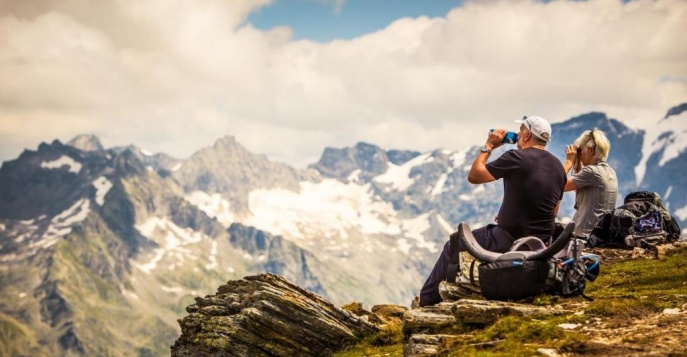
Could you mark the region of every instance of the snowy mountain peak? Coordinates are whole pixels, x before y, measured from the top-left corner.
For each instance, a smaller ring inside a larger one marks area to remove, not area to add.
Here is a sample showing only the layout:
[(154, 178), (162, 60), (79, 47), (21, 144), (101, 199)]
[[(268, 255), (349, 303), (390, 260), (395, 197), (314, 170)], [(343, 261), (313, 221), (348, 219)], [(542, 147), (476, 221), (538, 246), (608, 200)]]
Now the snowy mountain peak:
[(370, 178), (385, 172), (389, 161), (386, 152), (377, 146), (360, 142), (352, 148), (348, 147), (339, 149), (339, 148), (326, 147), (319, 161), (315, 164), (310, 166), (320, 172), (323, 177), (335, 178), (340, 180), (346, 182), (353, 172), (360, 170), (359, 178), (367, 183)]
[(352, 174), (358, 172), (355, 177), (365, 182), (369, 182), (371, 178), (385, 173), (389, 169), (390, 165), (402, 165), (420, 155), (420, 153), (413, 151), (390, 150), (386, 151), (375, 145), (359, 142), (354, 147), (336, 148), (329, 147), (325, 149), (322, 156), (318, 162), (310, 167), (315, 169), (321, 173), (323, 177), (335, 178), (344, 182), (348, 181)]
[(647, 133), (644, 144), (642, 160), (636, 169), (637, 173), (638, 183), (642, 182), (642, 179), (650, 166), (662, 167), (669, 161), (679, 158), (687, 147), (687, 127), (685, 120), (687, 117), (687, 103), (685, 103), (674, 107), (669, 110), (665, 117), (658, 121), (658, 124), (650, 128)]
[(99, 151), (104, 150), (104, 148), (100, 141), (98, 137), (92, 134), (80, 134), (75, 137), (66, 144), (67, 145), (77, 148), (83, 151)]

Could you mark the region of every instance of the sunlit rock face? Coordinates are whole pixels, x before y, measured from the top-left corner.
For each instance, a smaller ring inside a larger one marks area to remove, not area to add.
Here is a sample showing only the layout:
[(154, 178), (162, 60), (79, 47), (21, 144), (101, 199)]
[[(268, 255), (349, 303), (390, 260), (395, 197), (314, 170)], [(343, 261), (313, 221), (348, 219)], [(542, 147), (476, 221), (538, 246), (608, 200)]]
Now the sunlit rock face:
[(228, 282), (219, 287), (215, 295), (197, 298), (196, 303), (186, 308), (188, 315), (180, 320), (182, 335), (171, 348), (171, 355), (177, 357), (206, 356), (318, 356), (329, 355), (347, 345), (353, 344), (379, 330), (376, 326), (291, 283), (280, 276), (269, 274), (262, 274)]

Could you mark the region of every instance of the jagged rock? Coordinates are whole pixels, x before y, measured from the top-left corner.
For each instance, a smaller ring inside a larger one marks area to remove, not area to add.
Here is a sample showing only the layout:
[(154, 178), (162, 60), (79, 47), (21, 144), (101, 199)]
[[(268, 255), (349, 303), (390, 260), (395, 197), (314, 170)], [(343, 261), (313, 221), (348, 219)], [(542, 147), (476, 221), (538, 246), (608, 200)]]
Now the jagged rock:
[(74, 330), (73, 322), (68, 322), (63, 327), (64, 333), (59, 337), (58, 342), (60, 346), (64, 350), (70, 350), (83, 355), (85, 351), (81, 342)]
[(342, 306), (343, 309), (355, 315), (360, 317), (365, 321), (372, 323), (376, 325), (382, 325), (387, 321), (382, 316), (372, 312), (364, 309), (362, 302), (353, 302)]
[(444, 301), (454, 301), (462, 299), (479, 299), (482, 297), (481, 293), (480, 288), (469, 283), (450, 283), (442, 280), (439, 287), (439, 291), (440, 295)]
[(403, 319), (405, 313), (410, 309), (407, 307), (398, 305), (390, 304), (382, 304), (380, 305), (376, 305), (371, 308), (371, 312), (381, 316), (388, 319), (391, 318)]
[(456, 319), (451, 310), (452, 303), (440, 303), (436, 305), (409, 310), (404, 316), (403, 326), (403, 330), (406, 335), (424, 329), (442, 327), (456, 323)]
[(431, 330), (461, 322), (464, 323), (484, 325), (491, 324), (501, 317), (508, 316), (551, 315), (571, 314), (573, 312), (559, 308), (542, 307), (525, 304), (496, 301), (462, 299), (454, 302), (443, 302), (433, 306), (412, 309), (405, 314), (403, 330), (406, 335), (425, 330)]
[(479, 324), (490, 324), (494, 322), (499, 318), (505, 316), (553, 315), (571, 314), (572, 311), (547, 307), (542, 307), (525, 304), (496, 301), (463, 299), (456, 302), (451, 305), (451, 311), (456, 318), (466, 323)]
[(182, 357), (195, 356), (320, 356), (330, 354), (347, 344), (354, 344), (362, 338), (379, 330), (375, 326), (352, 314), (274, 274), (261, 274), (234, 281), (220, 286), (216, 295), (203, 298), (196, 298), (196, 304), (186, 307), (189, 315), (180, 320), (182, 334), (171, 348), (172, 356)]
[(350, 175), (357, 170), (360, 170), (360, 178), (367, 182), (373, 177), (383, 173), (387, 170), (389, 160), (386, 152), (377, 146), (360, 142), (353, 148), (347, 148), (339, 149), (327, 147), (322, 156), (318, 162), (310, 167), (319, 171), (325, 177), (329, 177), (336, 178), (342, 181), (347, 182)]
[(436, 335), (417, 334), (410, 337), (404, 347), (404, 357), (413, 357), (436, 356), (441, 354), (447, 352), (446, 346), (451, 342), (460, 338), (459, 336), (453, 335), (444, 335), (446, 334)]

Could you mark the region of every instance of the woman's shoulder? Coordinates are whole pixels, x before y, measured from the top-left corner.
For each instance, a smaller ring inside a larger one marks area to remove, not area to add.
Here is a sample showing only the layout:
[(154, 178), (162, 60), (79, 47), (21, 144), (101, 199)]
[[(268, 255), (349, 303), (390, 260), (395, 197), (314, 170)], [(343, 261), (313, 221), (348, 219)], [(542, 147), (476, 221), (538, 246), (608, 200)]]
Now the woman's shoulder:
[(605, 162), (600, 162), (594, 165), (584, 166), (580, 172), (585, 172), (601, 178), (613, 177), (617, 176), (613, 168)]

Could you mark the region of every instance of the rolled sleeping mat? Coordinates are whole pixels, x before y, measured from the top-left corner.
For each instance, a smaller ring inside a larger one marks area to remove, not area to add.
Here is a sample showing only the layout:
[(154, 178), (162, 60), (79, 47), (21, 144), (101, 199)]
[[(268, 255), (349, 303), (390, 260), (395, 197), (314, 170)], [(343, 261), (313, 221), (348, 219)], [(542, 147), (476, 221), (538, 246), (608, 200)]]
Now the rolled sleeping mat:
[(466, 223), (460, 223), (458, 230), (458, 237), (466, 251), (470, 253), (474, 257), (478, 260), (484, 262), (494, 262), (503, 253), (492, 252), (485, 249), (477, 242), (469, 227)]
[(496, 261), (529, 260), (528, 256), (529, 257), (539, 252), (544, 250), (546, 246), (542, 240), (536, 237), (532, 236), (528, 236), (523, 238), (517, 239), (513, 244), (508, 252), (504, 253), (497, 258)]
[[(525, 251), (538, 252), (544, 250), (546, 246), (542, 240), (536, 237), (532, 236), (528, 236), (523, 238), (517, 239), (513, 244), (509, 251)], [(522, 248), (526, 247), (526, 249)]]

